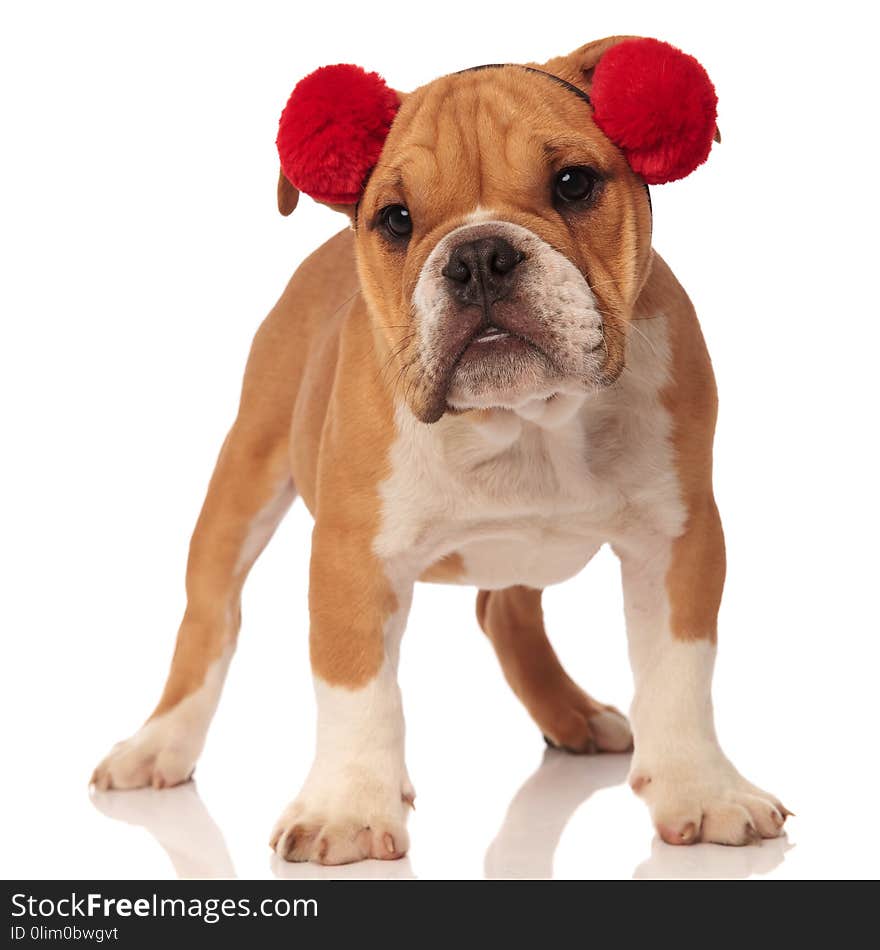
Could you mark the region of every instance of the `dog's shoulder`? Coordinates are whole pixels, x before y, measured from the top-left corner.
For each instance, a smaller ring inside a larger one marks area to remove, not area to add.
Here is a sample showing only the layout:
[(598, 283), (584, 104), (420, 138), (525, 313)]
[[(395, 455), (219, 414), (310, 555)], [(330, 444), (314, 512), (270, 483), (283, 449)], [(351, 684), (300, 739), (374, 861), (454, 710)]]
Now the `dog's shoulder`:
[(717, 388), (712, 364), (701, 327), (694, 306), (667, 264), (654, 252), (651, 272), (637, 304), (635, 326), (644, 328), (650, 326), (653, 318), (662, 315), (669, 357), (669, 378), (661, 393), (662, 401), (672, 420), (672, 437), (677, 473), (684, 497), (691, 504), (711, 491), (712, 445), (718, 408)]
[(650, 273), (634, 308), (634, 323), (637, 332), (652, 328), (651, 320), (663, 318), (670, 355), (670, 385), (666, 387), (666, 400), (673, 412), (679, 404), (688, 411), (699, 409), (706, 411), (713, 420), (717, 402), (715, 382), (710, 357), (695, 309), (689, 297), (669, 266), (655, 251)]
[(301, 319), (325, 317), (337, 310), (360, 289), (357, 273), (353, 232), (347, 228), (333, 236), (308, 256), (294, 272), (282, 297)]

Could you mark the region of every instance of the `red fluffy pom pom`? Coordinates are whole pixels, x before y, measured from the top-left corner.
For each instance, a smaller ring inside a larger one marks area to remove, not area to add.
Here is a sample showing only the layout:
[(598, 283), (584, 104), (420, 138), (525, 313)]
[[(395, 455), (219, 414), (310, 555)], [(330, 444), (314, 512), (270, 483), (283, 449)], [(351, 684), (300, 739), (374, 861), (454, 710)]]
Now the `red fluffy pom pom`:
[(705, 70), (697, 60), (672, 46), (654, 39), (625, 40), (606, 52), (595, 69), (591, 91), (595, 122), (610, 139), (623, 150), (632, 169), (649, 184), (659, 184), (685, 177), (707, 159), (716, 129), (717, 98), (714, 87)]
[(397, 95), (376, 72), (370, 73), (355, 65), (339, 64), (320, 68), (300, 81), (293, 91), (281, 116), (276, 142), (284, 175), (295, 187), (319, 201), (334, 204), (355, 204), (359, 199), (367, 173), (376, 163), (399, 106)]

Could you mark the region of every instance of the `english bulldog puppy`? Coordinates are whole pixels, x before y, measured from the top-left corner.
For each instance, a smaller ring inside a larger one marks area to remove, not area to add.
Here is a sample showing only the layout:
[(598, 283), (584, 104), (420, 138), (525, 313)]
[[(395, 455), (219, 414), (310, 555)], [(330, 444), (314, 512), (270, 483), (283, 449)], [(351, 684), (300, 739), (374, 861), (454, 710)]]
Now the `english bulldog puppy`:
[[(407, 817), (415, 796), (404, 759), (404, 720), (397, 674), (399, 647), (417, 580), (478, 587), (476, 611), (509, 683), (549, 743), (577, 754), (634, 750), (629, 783), (647, 805), (662, 840), (679, 846), (701, 841), (738, 845), (780, 834), (788, 813), (778, 799), (745, 779), (722, 752), (715, 734), (710, 688), (725, 567), (724, 541), (712, 489), (712, 447), (717, 403), (712, 368), (692, 304), (651, 243), (652, 213), (648, 186), (684, 176), (706, 159), (715, 133), (715, 90), (696, 60), (656, 40), (612, 36), (540, 65), (490, 65), (447, 75), (404, 96), (355, 66), (324, 67), (298, 84), (281, 119), (279, 208), (290, 214), (301, 191), (348, 215), (350, 225), (305, 260), (256, 335), (246, 369), (238, 415), (223, 445), (191, 543), (186, 579), (187, 602), (165, 691), (146, 724), (99, 763), (92, 780), (98, 788), (168, 787), (192, 776), (236, 645), (244, 579), (298, 493), (314, 516), (310, 576), (310, 654), (318, 705), (317, 756), (303, 787), (276, 825), (270, 844), (285, 860), (334, 863), (401, 857), (408, 849)], [(620, 559), (635, 693), (630, 721), (577, 686), (564, 670), (544, 632), (541, 589), (576, 575), (605, 543)]]

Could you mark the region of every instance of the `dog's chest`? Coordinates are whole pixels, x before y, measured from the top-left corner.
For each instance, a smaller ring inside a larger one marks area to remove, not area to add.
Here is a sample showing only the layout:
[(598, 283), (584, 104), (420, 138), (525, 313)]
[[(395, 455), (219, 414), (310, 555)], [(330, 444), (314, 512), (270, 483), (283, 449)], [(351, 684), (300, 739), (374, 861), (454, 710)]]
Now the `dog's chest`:
[(391, 475), (383, 485), (382, 527), (375, 546), (381, 557), (398, 565), (404, 574), (423, 571), (443, 556), (455, 554), (460, 560), (459, 582), (499, 588), (515, 584), (543, 587), (575, 575), (602, 544), (635, 530), (673, 530), (682, 517), (670, 439), (671, 421), (657, 394), (665, 379), (665, 362), (656, 372), (645, 374), (637, 347), (629, 369), (613, 389), (590, 396), (559, 396), (551, 402), (515, 411), (497, 410), (477, 416), (448, 416), (433, 426), (420, 425), (402, 409), (397, 417), (398, 437), (391, 451)]

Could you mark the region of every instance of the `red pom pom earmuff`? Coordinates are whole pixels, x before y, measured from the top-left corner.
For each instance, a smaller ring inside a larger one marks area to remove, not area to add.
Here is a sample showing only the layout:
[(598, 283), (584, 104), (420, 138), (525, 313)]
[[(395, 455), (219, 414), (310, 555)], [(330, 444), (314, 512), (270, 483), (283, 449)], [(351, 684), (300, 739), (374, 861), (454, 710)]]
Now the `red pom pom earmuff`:
[(631, 168), (649, 184), (659, 184), (685, 177), (707, 159), (716, 129), (717, 98), (714, 87), (705, 70), (697, 60), (667, 43), (648, 38), (623, 41), (606, 51), (595, 68), (590, 94), (596, 124), (624, 153)]
[(398, 96), (376, 72), (370, 73), (355, 65), (339, 64), (320, 68), (301, 80), (294, 89), (281, 116), (276, 142), (284, 175), (297, 189), (319, 201), (331, 204), (353, 204), (358, 201), (368, 172), (375, 166), (399, 105)]

